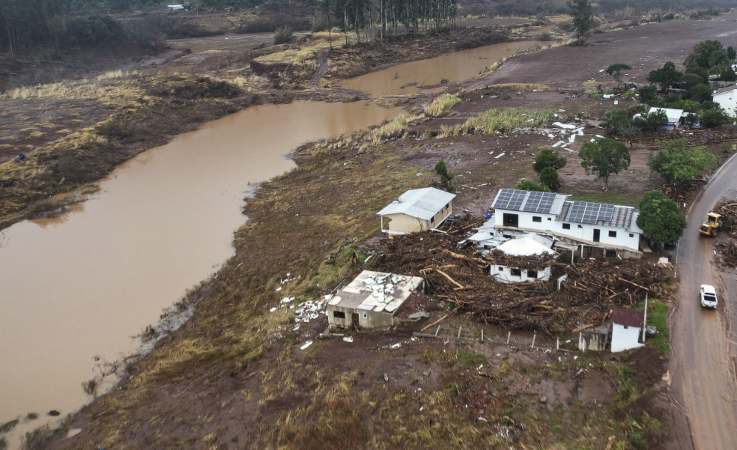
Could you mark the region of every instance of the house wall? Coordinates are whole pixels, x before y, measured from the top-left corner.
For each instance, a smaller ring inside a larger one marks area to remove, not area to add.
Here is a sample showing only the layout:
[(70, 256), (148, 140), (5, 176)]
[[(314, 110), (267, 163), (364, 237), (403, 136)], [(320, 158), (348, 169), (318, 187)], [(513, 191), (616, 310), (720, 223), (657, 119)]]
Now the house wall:
[(619, 352), (643, 346), (644, 344), (639, 343), (639, 339), (642, 333), (642, 328), (638, 327), (629, 327), (618, 324), (612, 324), (611, 352)]
[(720, 94), (714, 95), (713, 100), (715, 103), (719, 104), (721, 108), (725, 110), (730, 117), (737, 117), (737, 90), (734, 90), (726, 92)]
[[(519, 219), (519, 229), (548, 233), (584, 242), (590, 245), (600, 245), (627, 249), (637, 252), (639, 249), (640, 233), (631, 233), (626, 230), (619, 228), (570, 223), (570, 229), (565, 229), (562, 222), (557, 221), (555, 215), (511, 211), (497, 210), (494, 216), (495, 226), (504, 227), (503, 218), (504, 213), (511, 214), (517, 214)], [(600, 243), (593, 243), (594, 229), (600, 229)], [(616, 232), (616, 237), (609, 237), (609, 231)], [(533, 217), (539, 217), (541, 222), (534, 222)]]
[(490, 275), (500, 282), (505, 283), (520, 283), (540, 281), (548, 281), (551, 276), (551, 268), (547, 267), (538, 271), (538, 275), (535, 279), (530, 277), (527, 269), (520, 269), (521, 275), (519, 276), (512, 275), (512, 267), (500, 265), (491, 265), (490, 270)]
[[(376, 329), (389, 328), (394, 325), (394, 315), (383, 312), (377, 312), (361, 310), (353, 308), (345, 308), (338, 306), (329, 305), (326, 309), (329, 325), (331, 329), (348, 329), (352, 328), (352, 314), (358, 314), (358, 326), (362, 329)], [(335, 311), (344, 313), (345, 318), (335, 317)]]
[(430, 230), (437, 227), (441, 224), (452, 214), (453, 207), (452, 201), (440, 211), (430, 220), (424, 220), (404, 214), (397, 214), (387, 215), (382, 217), (382, 231), (392, 234), (406, 234)]

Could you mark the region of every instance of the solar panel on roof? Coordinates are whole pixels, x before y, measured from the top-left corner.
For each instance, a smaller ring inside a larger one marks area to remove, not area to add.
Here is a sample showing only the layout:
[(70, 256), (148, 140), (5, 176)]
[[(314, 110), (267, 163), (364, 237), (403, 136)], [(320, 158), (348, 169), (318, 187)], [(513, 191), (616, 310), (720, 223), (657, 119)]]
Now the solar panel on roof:
[(510, 201), (509, 205), (507, 209), (514, 210), (520, 210), (526, 196), (528, 192), (515, 190), (512, 194), (512, 197)]
[(508, 209), (508, 207), (512, 197), (512, 190), (508, 189), (502, 189), (499, 194), (496, 202), (494, 206), (495, 208), (504, 209)]

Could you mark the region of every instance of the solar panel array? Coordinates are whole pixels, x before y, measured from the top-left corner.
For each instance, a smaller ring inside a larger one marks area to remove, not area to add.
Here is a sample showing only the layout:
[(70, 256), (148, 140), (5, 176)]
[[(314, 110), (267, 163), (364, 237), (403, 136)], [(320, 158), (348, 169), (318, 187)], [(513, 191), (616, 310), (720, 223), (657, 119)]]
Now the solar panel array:
[(567, 221), (584, 224), (610, 223), (614, 219), (615, 209), (614, 205), (585, 202), (574, 202), (570, 208), (567, 217)]
[(528, 192), (514, 189), (503, 189), (499, 194), (493, 208), (508, 210), (520, 210), (526, 196)]
[(547, 192), (531, 192), (529, 197), (523, 209), (524, 212), (548, 214), (550, 213), (553, 204), (556, 198), (556, 194)]

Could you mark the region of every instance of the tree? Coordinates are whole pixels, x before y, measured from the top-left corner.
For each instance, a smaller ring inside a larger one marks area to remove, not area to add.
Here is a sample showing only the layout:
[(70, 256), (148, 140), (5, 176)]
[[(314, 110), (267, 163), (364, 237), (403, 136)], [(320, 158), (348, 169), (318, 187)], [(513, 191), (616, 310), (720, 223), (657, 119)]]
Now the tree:
[(626, 64), (618, 63), (610, 65), (606, 70), (606, 73), (610, 75), (618, 84), (621, 84), (621, 76), (623, 72), (627, 70), (631, 70), (631, 66)]
[(662, 91), (667, 93), (672, 86), (683, 79), (683, 74), (678, 70), (673, 62), (666, 62), (662, 68), (649, 72), (648, 81), (660, 85)]
[(693, 100), (699, 103), (707, 102), (712, 100), (712, 90), (709, 84), (702, 83), (695, 85), (688, 89), (687, 95), (689, 99)]
[(653, 133), (659, 130), (663, 127), (668, 124), (668, 118), (666, 114), (663, 110), (659, 109), (655, 111), (641, 114), (633, 119), (633, 125), (642, 132), (648, 132)]
[(686, 225), (686, 220), (675, 201), (658, 192), (648, 192), (644, 197), (639, 206), (640, 212), (639, 216), (637, 220), (637, 224), (643, 231), (645, 236), (652, 244), (659, 245), (666, 245), (676, 243)]
[(584, 45), (587, 34), (592, 30), (594, 25), (592, 4), (590, 0), (568, 0), (568, 7), (573, 17), (573, 25), (576, 31), (577, 39), (577, 43), (580, 45)]
[(702, 70), (711, 75), (717, 69), (726, 65), (730, 65), (730, 59), (728, 50), (724, 48), (721, 42), (716, 40), (709, 40), (698, 43), (686, 59), (684, 64), (689, 71)]
[(517, 183), (515, 187), (517, 189), (529, 191), (547, 192), (548, 190), (546, 187), (539, 183), (532, 180), (524, 179)]
[(700, 146), (690, 147), (686, 141), (682, 140), (674, 140), (660, 143), (658, 152), (651, 156), (649, 163), (651, 170), (661, 175), (665, 180), (678, 188), (682, 188), (694, 181), (698, 177), (702, 175), (708, 170), (713, 168), (717, 163), (717, 157)]
[(737, 75), (731, 66), (723, 66), (720, 73), (720, 80), (723, 81), (737, 81)]
[(616, 174), (630, 166), (630, 154), (627, 148), (624, 144), (613, 139), (603, 138), (585, 144), (580, 152), (581, 164), (589, 173), (595, 173), (603, 182), (603, 190), (607, 192), (609, 179), (612, 174)]
[(643, 86), (639, 88), (638, 92), (640, 96), (642, 103), (649, 104), (653, 104), (658, 101), (657, 87), (653, 85), (646, 85), (648, 86)]
[(555, 192), (559, 191), (561, 187), (561, 183), (559, 173), (555, 168), (551, 167), (546, 167), (539, 173), (540, 182), (549, 190)]
[(737, 52), (734, 47), (730, 46), (727, 49), (727, 54), (729, 61), (734, 62), (736, 59), (737, 61)]
[(703, 127), (708, 128), (716, 128), (723, 125), (730, 123), (732, 119), (727, 114), (723, 109), (717, 105), (710, 108), (705, 108), (702, 112), (700, 116), (700, 122)]
[(633, 119), (633, 115), (631, 112), (623, 110), (615, 110), (607, 113), (606, 119), (603, 125), (606, 129), (608, 134), (626, 138), (629, 142), (636, 135), (638, 134), (640, 130), (634, 126)]
[(558, 170), (566, 166), (567, 161), (565, 157), (559, 155), (557, 151), (553, 149), (544, 149), (539, 152), (533, 165), (534, 170), (540, 175), (544, 169), (551, 168)]
[(440, 177), (440, 183), (443, 188), (452, 193), (454, 189), (452, 181), (454, 177), (449, 171), (446, 164), (444, 160), (440, 160), (435, 166), (435, 170), (436, 174)]

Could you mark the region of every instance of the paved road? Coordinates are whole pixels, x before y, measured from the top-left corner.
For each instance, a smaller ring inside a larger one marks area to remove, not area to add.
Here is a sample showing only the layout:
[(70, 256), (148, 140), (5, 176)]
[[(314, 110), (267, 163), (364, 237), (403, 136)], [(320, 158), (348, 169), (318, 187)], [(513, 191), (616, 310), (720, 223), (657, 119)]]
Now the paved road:
[[(698, 229), (706, 214), (722, 198), (728, 196), (734, 199), (737, 192), (737, 157), (733, 157), (714, 175), (702, 194), (691, 207), (688, 217), (688, 225), (679, 243), (677, 262), (680, 277), (679, 304), (671, 318), (671, 335), (672, 357), (669, 365), (676, 397), (684, 406), (689, 420), (694, 445), (697, 450), (737, 450), (737, 383), (734, 360), (737, 345), (731, 344), (727, 327), (727, 316), (735, 312), (737, 291), (732, 280), (724, 280), (713, 262), (713, 240), (700, 238)], [(703, 283), (716, 285), (721, 294), (720, 305), (717, 311), (703, 311), (698, 303), (698, 286)]]

